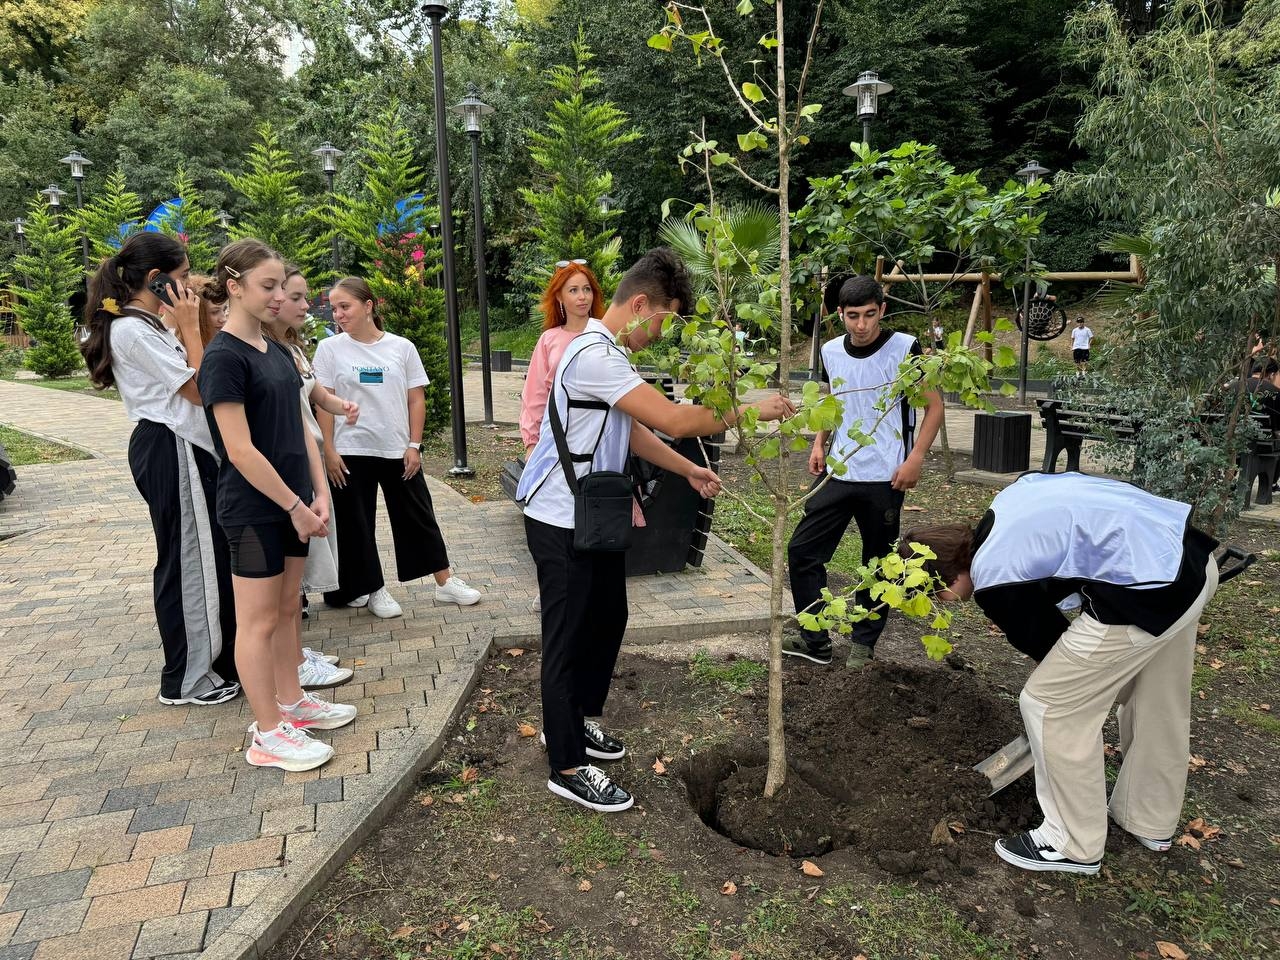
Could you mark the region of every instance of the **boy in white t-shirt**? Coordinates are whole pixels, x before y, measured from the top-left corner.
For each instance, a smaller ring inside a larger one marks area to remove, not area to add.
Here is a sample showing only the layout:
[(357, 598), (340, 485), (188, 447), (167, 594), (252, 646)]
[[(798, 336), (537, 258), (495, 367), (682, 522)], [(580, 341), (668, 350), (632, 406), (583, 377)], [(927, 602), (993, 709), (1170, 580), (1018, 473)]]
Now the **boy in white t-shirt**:
[(1076, 318), (1076, 326), (1071, 332), (1073, 348), (1073, 360), (1076, 365), (1078, 375), (1083, 374), (1087, 371), (1088, 362), (1090, 358), (1090, 345), (1094, 335), (1092, 330), (1087, 326), (1084, 316)]

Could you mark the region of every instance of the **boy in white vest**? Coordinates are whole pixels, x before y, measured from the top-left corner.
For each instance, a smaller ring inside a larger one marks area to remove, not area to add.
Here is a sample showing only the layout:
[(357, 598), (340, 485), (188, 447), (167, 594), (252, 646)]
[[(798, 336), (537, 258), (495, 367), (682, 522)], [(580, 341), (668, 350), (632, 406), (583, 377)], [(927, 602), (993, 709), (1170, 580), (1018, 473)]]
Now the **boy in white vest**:
[[(1098, 873), (1107, 835), (1107, 816), (1147, 848), (1159, 852), (1169, 850), (1184, 800), (1189, 748), (1190, 690), (1197, 628), (1202, 610), (1217, 590), (1216, 540), (1189, 524), (1190, 506), (1155, 496), (1129, 484), (1076, 473), (1028, 473), (997, 495), (976, 530), (957, 523), (910, 530), (902, 539), (900, 553), (911, 556), (910, 542), (925, 544), (937, 555), (926, 567), (950, 586), (937, 595), (944, 600), (973, 599), (1015, 647), (1038, 662), (1020, 695), (1020, 708), (1034, 759), (1037, 797), (1045, 820), (1038, 828), (996, 842), (996, 851), (1003, 860), (1026, 870)], [(1107, 801), (1101, 728), (1116, 702), (1123, 765)], [(1082, 614), (1070, 623), (1057, 605), (1072, 594), (1080, 597)]]
[[(863, 563), (890, 552), (898, 538), (901, 506), (906, 491), (917, 485), (925, 457), (941, 425), (944, 404), (939, 393), (929, 392), (922, 422), (916, 435), (916, 411), (902, 399), (887, 412), (877, 408), (892, 389), (903, 360), (923, 353), (917, 340), (909, 334), (884, 330), (880, 325), (887, 306), (881, 285), (870, 277), (856, 275), (842, 284), (838, 308), (847, 333), (822, 345), (823, 378), (843, 402), (843, 417), (836, 431), (816, 434), (807, 469), (823, 487), (806, 502), (804, 515), (787, 545), (791, 586), (796, 612), (812, 611), (827, 583), (826, 568), (852, 519), (857, 523), (862, 543)], [(823, 665), (832, 662), (831, 640), (825, 631), (804, 631), (784, 636), (783, 653)], [(886, 615), (854, 624), (847, 667), (858, 670), (872, 658), (874, 645), (885, 627)], [(875, 443), (861, 448), (848, 435), (853, 426), (874, 437)], [(844, 475), (827, 476), (835, 462), (846, 464)], [(873, 605), (866, 592), (859, 592), (856, 601), (869, 608)]]
[[(593, 471), (626, 471), (628, 451), (686, 480), (702, 497), (714, 497), (720, 489), (717, 473), (678, 454), (652, 434), (650, 426), (672, 437), (708, 436), (723, 431), (741, 417), (745, 405), (720, 422), (708, 407), (674, 403), (642, 380), (616, 340), (637, 351), (661, 336), (663, 320), (694, 302), (686, 267), (669, 248), (657, 248), (646, 253), (624, 276), (603, 318), (589, 319), (583, 332), (568, 345), (559, 363), (538, 440), (521, 475), (515, 498), (524, 505), (527, 542), (537, 568), (542, 630), (541, 693), (551, 792), (599, 812), (618, 812), (632, 807), (632, 796), (587, 759), (614, 760), (624, 757), (627, 748), (599, 725), (628, 616), (624, 552), (580, 551), (574, 547), (575, 505), (559, 455), (550, 417), (554, 406), (561, 422), (573, 468), (579, 478)], [(763, 422), (794, 415), (795, 406), (782, 395), (772, 395), (755, 405)]]

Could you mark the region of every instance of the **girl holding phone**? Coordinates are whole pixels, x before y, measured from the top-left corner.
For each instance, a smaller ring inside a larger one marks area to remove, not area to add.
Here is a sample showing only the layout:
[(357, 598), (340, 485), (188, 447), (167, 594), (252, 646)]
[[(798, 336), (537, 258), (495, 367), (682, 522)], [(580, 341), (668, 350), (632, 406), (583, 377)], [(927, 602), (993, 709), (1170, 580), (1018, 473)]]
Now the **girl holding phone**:
[(225, 702), (240, 693), (235, 662), (236, 618), (232, 595), (228, 545), (213, 515), (218, 467), (195, 380), (203, 359), (199, 298), (187, 288), (189, 265), (184, 245), (171, 237), (150, 232), (131, 235), (116, 254), (102, 262), (89, 285), (87, 305), (89, 335), (81, 347), (92, 383), (99, 388), (116, 387), (129, 417), (136, 425), (129, 442), (129, 465), (138, 490), (147, 504), (155, 536), (157, 557), (153, 575), (154, 606), (164, 654), (158, 698), (164, 704), (203, 706)]
[(260, 241), (245, 238), (223, 248), (205, 296), (210, 302), (227, 304), (227, 322), (206, 351), (198, 382), (214, 441), (220, 456), (218, 518), (229, 541), (239, 635), (236, 659), (254, 718), (246, 760), (252, 765), (303, 771), (318, 767), (332, 757), (333, 747), (309, 737), (307, 729), (335, 729), (354, 720), (355, 706), (328, 703), (302, 691), (298, 682), (296, 636), (301, 580), (310, 538), (326, 536), (329, 505), (318, 448), (304, 427), (299, 402), (300, 376), (286, 349), (263, 335), (263, 325), (284, 301), (285, 269), (278, 254)]

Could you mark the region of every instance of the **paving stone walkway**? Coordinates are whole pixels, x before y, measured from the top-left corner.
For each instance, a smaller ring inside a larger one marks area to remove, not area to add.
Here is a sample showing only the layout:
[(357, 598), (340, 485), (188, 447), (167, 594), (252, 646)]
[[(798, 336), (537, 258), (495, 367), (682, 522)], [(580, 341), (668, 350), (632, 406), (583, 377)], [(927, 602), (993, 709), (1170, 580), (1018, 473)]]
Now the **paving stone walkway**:
[[(18, 468), (18, 488), (0, 504), (0, 960), (175, 957), (242, 958), (257, 956), (288, 926), (298, 906), (412, 788), (416, 773), (436, 759), (442, 733), (471, 690), (480, 664), (494, 643), (514, 645), (536, 641), (538, 628), (529, 608), (535, 585), (519, 514), (509, 502), (474, 504), (434, 478), (430, 485), (455, 569), (486, 594), (477, 607), (439, 606), (424, 584), (390, 585), (406, 613), (384, 622), (366, 612), (313, 607), (304, 642), (342, 657), (357, 675), (332, 695), (361, 709), (354, 724), (330, 735), (336, 758), (320, 770), (297, 774), (245, 766), (242, 753), (249, 714), (243, 699), (214, 707), (166, 707), (155, 701), (161, 657), (152, 614), (151, 577), (154, 552), (148, 516), (126, 465), (129, 425), (118, 402), (0, 380), (0, 422), (92, 451), (92, 461)], [(756, 627), (767, 622), (768, 578), (713, 537), (702, 569), (630, 581), (632, 642), (694, 637)], [(494, 392), (503, 397), (500, 418), (511, 421), (512, 389), (518, 404), (518, 376)], [(480, 415), (478, 376), (468, 378), (469, 414)], [(395, 569), (385, 520), (380, 530), (384, 568)]]

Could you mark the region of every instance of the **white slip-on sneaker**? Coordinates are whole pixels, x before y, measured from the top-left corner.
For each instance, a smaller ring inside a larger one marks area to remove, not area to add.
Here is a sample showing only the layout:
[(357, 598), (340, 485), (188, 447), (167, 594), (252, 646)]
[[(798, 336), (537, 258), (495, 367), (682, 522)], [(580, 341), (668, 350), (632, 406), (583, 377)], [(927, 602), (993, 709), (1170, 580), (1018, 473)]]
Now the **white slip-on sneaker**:
[(326, 663), (336, 666), (340, 661), (340, 657), (335, 655), (328, 655), (304, 646), (302, 649), (303, 657), (309, 660), (320, 660)]
[(365, 607), (368, 603), (371, 596), (367, 594), (358, 597), (347, 604), (346, 606), (352, 608), (360, 608)]
[(278, 704), (282, 719), (300, 730), (310, 728), (324, 730), (336, 729), (349, 723), (356, 718), (357, 709), (354, 705), (330, 703), (307, 692), (298, 703), (291, 705)]
[(387, 619), (401, 616), (403, 612), (401, 607), (390, 595), (384, 587), (369, 595), (368, 606), (369, 611), (379, 618)]
[(437, 584), (435, 591), (435, 599), (439, 602), (451, 602), (463, 606), (473, 605), (479, 602), (482, 597), (481, 592), (471, 587), (460, 578), (456, 576), (450, 576), (444, 585)]
[(260, 732), (255, 721), (250, 725), (251, 743), (246, 752), (246, 760), (250, 765), (266, 767), (277, 767), (290, 772), (302, 772), (321, 766), (331, 758), (334, 752), (332, 746), (312, 738), (286, 721), (282, 721), (277, 727), (265, 733)]
[(304, 689), (334, 687), (346, 683), (352, 679), (353, 670), (349, 668), (336, 667), (322, 660), (306, 659), (298, 666), (299, 685)]

